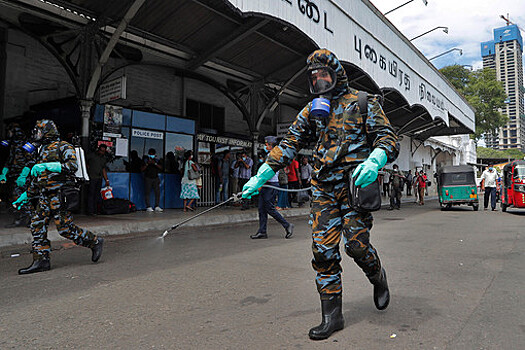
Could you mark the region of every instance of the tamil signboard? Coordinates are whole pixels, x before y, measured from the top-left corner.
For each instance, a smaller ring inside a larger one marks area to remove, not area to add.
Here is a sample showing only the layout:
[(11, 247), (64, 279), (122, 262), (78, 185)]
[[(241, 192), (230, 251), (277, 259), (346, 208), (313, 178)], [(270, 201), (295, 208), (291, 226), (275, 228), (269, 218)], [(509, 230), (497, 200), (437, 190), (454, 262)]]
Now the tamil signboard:
[(263, 0), (228, 0), (243, 13), (263, 13), (292, 24), (316, 42), (318, 46), (327, 48), (336, 54), (339, 59), (356, 65), (370, 76), (381, 89), (395, 89), (412, 105), (422, 105), (433, 118), (439, 118), (449, 124), (449, 114), (454, 116), (469, 129), (474, 130), (474, 111), (427, 59), (367, 0), (354, 1), (332, 0), (277, 0), (273, 1)]
[(99, 89), (100, 93), (99, 99), (102, 104), (112, 101), (120, 99), (126, 99), (126, 76), (123, 76), (116, 79), (107, 82), (102, 84)]
[(238, 139), (233, 138), (207, 134), (199, 133), (197, 136), (197, 141), (216, 143), (230, 146), (247, 148), (251, 148), (253, 144), (251, 141)]

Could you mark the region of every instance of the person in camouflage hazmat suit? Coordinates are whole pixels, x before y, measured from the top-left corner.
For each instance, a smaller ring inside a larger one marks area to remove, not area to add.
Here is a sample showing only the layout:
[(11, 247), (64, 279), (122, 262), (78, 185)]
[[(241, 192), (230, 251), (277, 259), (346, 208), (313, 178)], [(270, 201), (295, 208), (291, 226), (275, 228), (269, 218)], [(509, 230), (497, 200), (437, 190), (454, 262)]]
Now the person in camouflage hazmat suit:
[[(26, 191), (29, 181), (27, 181), (31, 168), (34, 164), (34, 156), (22, 148), (27, 141), (26, 135), (17, 123), (11, 123), (7, 128), (10, 147), (10, 151), (9, 156), (0, 176), (0, 182), (6, 182), (8, 187), (8, 193), (10, 194), (9, 201), (17, 199), (22, 193)], [(14, 222), (5, 226), (7, 228), (23, 226), (28, 224), (31, 213), (30, 205), (27, 202), (19, 211), (15, 211), (14, 216)]]
[(326, 117), (314, 116), (311, 102), (299, 113), (284, 139), (271, 152), (266, 162), (243, 188), (243, 197), (250, 198), (267, 178), (291, 162), (310, 137), (316, 136), (317, 143), (314, 153), (314, 162), (312, 178), (313, 198), (311, 211), (313, 267), (317, 274), (316, 283), (321, 301), (322, 323), (310, 330), (309, 335), (313, 340), (326, 339), (334, 332), (344, 327), (342, 308), (341, 257), (339, 246), (342, 233), (345, 251), (364, 272), (374, 287), (374, 303), (378, 309), (383, 310), (388, 306), (390, 298), (385, 271), (382, 267), (377, 251), (372, 245), (369, 238), (373, 219), (371, 213), (354, 211), (348, 204), (348, 186), (345, 176), (356, 177), (356, 186), (366, 187), (377, 178), (378, 172), (386, 163), (395, 160), (400, 149), (395, 133), (376, 98), (368, 100), (368, 116), (363, 120), (359, 110), (357, 92), (349, 87), (346, 72), (334, 54), (324, 48), (313, 52), (307, 59), (310, 87), (314, 94), (315, 86), (324, 80), (332, 84), (327, 93), (330, 109)]
[(13, 204), (18, 207), (29, 200), (36, 199), (35, 212), (31, 219), (33, 264), (27, 268), (19, 270), (19, 274), (26, 274), (50, 270), (50, 264), (49, 256), (50, 250), (50, 242), (47, 238), (47, 229), (51, 218), (53, 218), (60, 235), (73, 241), (78, 245), (91, 248), (92, 252), (92, 261), (97, 263), (102, 253), (103, 239), (99, 238), (89, 231), (78, 227), (74, 224), (71, 212), (61, 208), (60, 189), (73, 181), (73, 176), (77, 169), (77, 161), (74, 147), (65, 141), (60, 140), (59, 133), (54, 122), (50, 120), (38, 120), (33, 133), (33, 141), (39, 145), (36, 163), (31, 170), (32, 181), (27, 191), (22, 194)]

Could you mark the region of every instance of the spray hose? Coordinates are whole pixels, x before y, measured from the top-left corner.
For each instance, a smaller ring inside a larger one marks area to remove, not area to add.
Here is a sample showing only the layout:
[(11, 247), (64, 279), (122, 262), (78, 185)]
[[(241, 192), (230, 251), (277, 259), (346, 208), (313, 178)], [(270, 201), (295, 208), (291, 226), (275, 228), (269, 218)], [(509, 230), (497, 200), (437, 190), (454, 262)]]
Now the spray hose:
[[(226, 200), (208, 209), (181, 222), (174, 225), (169, 229), (164, 232), (161, 238), (163, 238), (171, 231), (177, 228), (185, 223), (194, 219), (200, 216), (221, 206), (232, 201), (237, 202), (242, 200), (242, 191), (233, 195)], [(296, 192), (307, 191), (311, 189), (311, 186), (307, 188), (295, 189), (286, 189), (270, 185), (263, 185), (262, 187), (270, 188), (275, 189), (286, 192)]]

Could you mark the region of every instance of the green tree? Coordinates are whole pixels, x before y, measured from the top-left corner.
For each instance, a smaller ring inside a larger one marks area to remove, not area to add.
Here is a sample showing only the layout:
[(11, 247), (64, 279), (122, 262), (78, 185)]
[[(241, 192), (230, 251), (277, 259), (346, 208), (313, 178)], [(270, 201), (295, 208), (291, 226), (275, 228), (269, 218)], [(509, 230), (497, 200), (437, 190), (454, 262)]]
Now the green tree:
[(440, 69), (441, 73), (454, 85), (454, 87), (464, 95), (465, 95), (465, 90), (467, 86), (471, 81), (471, 71), (466, 69), (460, 65), (450, 65)]
[(483, 134), (494, 132), (506, 124), (508, 120), (507, 116), (500, 113), (498, 109), (506, 107), (504, 102), (507, 97), (502, 83), (496, 80), (496, 75), (495, 70), (487, 68), (474, 71), (470, 71), (459, 65), (455, 65), (445, 67), (440, 70), (455, 87), (459, 91), (463, 94), (469, 103), (475, 109), (476, 125), (475, 133), (471, 136), (477, 141)]

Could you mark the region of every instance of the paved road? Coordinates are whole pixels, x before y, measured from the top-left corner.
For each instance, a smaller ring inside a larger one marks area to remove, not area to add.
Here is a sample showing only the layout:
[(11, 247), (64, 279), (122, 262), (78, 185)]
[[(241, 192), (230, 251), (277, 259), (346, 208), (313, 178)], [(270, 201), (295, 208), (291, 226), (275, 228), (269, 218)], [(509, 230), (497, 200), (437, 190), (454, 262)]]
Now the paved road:
[(524, 272), (525, 261), (524, 250), (525, 212), (517, 214), (486, 211), (474, 212), (467, 207), (441, 213), (434, 202), (422, 207), (410, 205), (399, 211), (382, 211), (376, 214), (372, 241), (379, 251), (388, 273), (393, 298), (387, 311), (375, 311), (372, 299), (372, 288), (356, 265), (346, 256), (344, 260), (344, 296), (343, 303), (346, 328), (325, 341), (313, 342), (307, 338), (308, 329), (320, 322), (320, 307), (311, 269), (310, 232), (305, 219), (294, 219), (297, 226), (293, 240), (284, 240), (281, 227), (271, 224), (269, 240), (253, 241), (247, 237), (256, 230), (252, 224), (212, 228), (197, 231), (180, 229), (162, 243), (152, 235), (109, 238), (101, 263), (91, 264), (89, 250), (77, 247), (52, 251), (52, 271), (28, 276), (18, 276), (15, 271), (31, 262), (27, 252), (16, 258), (9, 257), (17, 248), (3, 249), (0, 261), (0, 349), (63, 349), (67, 348), (116, 349), (415, 349), (525, 349)]

